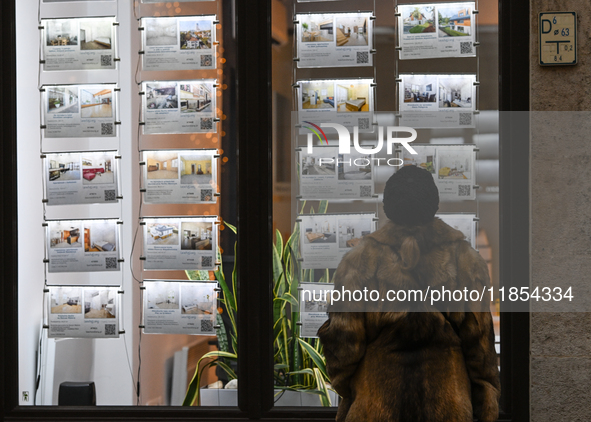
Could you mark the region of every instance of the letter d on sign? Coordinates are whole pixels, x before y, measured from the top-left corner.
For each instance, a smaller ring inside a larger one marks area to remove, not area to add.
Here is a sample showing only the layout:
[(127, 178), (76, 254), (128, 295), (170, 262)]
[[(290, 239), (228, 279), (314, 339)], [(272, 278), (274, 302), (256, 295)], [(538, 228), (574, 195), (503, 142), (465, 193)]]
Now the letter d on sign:
[[(415, 155), (418, 153), (408, 144), (414, 141), (417, 137), (417, 133), (415, 129), (408, 127), (397, 127), (387, 126), (387, 154), (392, 155), (392, 145), (396, 143), (400, 144), (411, 154)], [(412, 135), (410, 137), (398, 138), (393, 138), (392, 136), (393, 132), (407, 132)]]

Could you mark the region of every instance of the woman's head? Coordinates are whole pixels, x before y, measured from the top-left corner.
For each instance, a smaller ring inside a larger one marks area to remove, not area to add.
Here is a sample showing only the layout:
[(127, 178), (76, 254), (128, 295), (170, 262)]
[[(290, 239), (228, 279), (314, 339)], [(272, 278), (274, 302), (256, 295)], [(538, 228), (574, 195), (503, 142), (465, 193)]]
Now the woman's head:
[(387, 182), (384, 191), (384, 197), (383, 201), (385, 214), (393, 222), (400, 225), (414, 226), (428, 223), (432, 221), (438, 209), (439, 201), (439, 194), (432, 175), (427, 170), (413, 166), (406, 166), (397, 171)]

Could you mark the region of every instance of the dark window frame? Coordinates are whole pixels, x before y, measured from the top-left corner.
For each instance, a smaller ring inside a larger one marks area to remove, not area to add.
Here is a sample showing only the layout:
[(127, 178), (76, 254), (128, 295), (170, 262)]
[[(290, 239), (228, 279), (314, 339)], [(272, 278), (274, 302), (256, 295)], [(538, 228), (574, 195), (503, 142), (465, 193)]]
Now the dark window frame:
[[(16, 43), (15, 0), (1, 2), (2, 28), (2, 63), (1, 70), (5, 99), (2, 103), (2, 148), (0, 172), (3, 183), (3, 202), (0, 208), (0, 216), (6, 232), (0, 251), (0, 270), (3, 278), (0, 289), (0, 332), (3, 342), (0, 352), (0, 415), (4, 421), (43, 420), (49, 417), (59, 420), (147, 420), (176, 421), (187, 420), (234, 421), (263, 418), (268, 421), (294, 419), (307, 422), (335, 420), (335, 409), (287, 408), (273, 408), (272, 373), (271, 253), (272, 240), (271, 141), (271, 0), (236, 1), (236, 47), (226, 51), (236, 56), (238, 67), (229, 69), (229, 77), (239, 79), (240, 96), (230, 90), (230, 108), (229, 113), (237, 113), (238, 127), (230, 129), (231, 139), (256, 140), (240, 150), (236, 158), (239, 184), (237, 209), (231, 203), (225, 211), (236, 218), (240, 228), (238, 257), (243, 288), (239, 292), (240, 310), (239, 321), (241, 382), (239, 386), (239, 410), (235, 408), (192, 408), (113, 406), (93, 408), (74, 408), (18, 406), (18, 323), (17, 302), (18, 272), (17, 248), (16, 81)], [(507, 280), (529, 280), (529, 176), (529, 135), (527, 124), (518, 126), (501, 112), (500, 191), (501, 223), (501, 278)], [(529, 0), (499, 0), (500, 88), (500, 111), (529, 110), (529, 56), (522, 51), (528, 51), (529, 28), (520, 17), (529, 15)], [(529, 313), (501, 313), (503, 413), (499, 420), (517, 422), (529, 420)], [(233, 0), (223, 0), (227, 11)]]

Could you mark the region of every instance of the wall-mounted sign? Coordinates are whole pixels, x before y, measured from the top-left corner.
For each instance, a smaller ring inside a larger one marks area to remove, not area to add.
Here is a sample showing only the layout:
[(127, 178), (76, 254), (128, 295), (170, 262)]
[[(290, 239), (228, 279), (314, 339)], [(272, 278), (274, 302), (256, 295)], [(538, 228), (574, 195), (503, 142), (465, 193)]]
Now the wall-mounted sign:
[(545, 12), (539, 14), (539, 49), (540, 65), (546, 66), (551, 65), (573, 65), (577, 64), (577, 52), (576, 23), (577, 19), (576, 12)]

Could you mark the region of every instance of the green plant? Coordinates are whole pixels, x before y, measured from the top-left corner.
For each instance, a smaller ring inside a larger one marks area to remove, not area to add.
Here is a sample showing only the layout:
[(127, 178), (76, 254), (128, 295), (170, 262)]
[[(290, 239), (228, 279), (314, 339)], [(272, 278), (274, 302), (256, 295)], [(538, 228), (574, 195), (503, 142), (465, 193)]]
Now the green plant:
[(307, 31), (309, 27), (309, 26), (308, 24), (304, 22), (303, 24), (302, 22), (302, 27), (305, 28), (303, 29)]
[[(274, 323), (273, 327), (275, 388), (284, 391), (299, 391), (318, 395), (323, 406), (331, 406), (328, 390), (328, 379), (322, 345), (318, 339), (299, 339), (299, 328), (297, 324), (299, 317), (298, 289), (300, 281), (314, 281), (314, 270), (302, 270), (298, 264), (300, 235), (298, 224), (285, 244), (279, 231), (276, 232), (276, 238), (273, 250), (273, 309)], [(231, 380), (238, 377), (228, 362), (237, 360), (237, 347), (238, 341), (236, 319), (237, 313), (236, 278), (237, 260), (235, 260), (232, 275), (232, 291), (228, 287), (221, 266), (214, 274), (222, 290), (220, 301), (225, 305), (230, 321), (230, 331), (231, 344), (228, 344), (225, 327), (220, 315), (217, 316), (219, 350), (204, 354), (199, 361), (194, 375), (189, 385), (183, 405), (189, 406), (199, 402), (199, 388), (203, 370), (213, 366), (218, 366), (226, 372)], [(186, 271), (190, 280), (209, 279), (209, 274), (205, 271)], [(327, 201), (321, 201), (318, 212), (325, 213), (327, 208)], [(330, 282), (329, 273), (326, 269), (319, 282)], [(228, 223), (223, 223), (235, 233), (237, 229)], [(221, 255), (218, 249), (218, 261), (221, 262)]]

